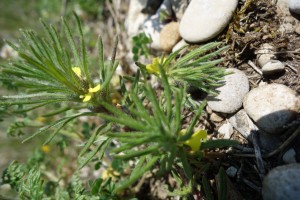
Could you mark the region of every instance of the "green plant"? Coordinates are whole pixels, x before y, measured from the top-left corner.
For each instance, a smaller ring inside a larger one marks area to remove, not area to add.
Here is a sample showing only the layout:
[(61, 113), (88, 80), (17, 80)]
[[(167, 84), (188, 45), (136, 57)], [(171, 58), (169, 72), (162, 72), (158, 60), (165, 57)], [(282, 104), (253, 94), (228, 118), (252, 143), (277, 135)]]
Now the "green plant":
[(144, 57), (149, 58), (150, 54), (150, 50), (148, 46), (146, 45), (150, 45), (152, 41), (153, 40), (144, 33), (140, 33), (138, 34), (132, 38), (132, 42), (133, 48), (132, 46), (133, 60), (137, 62), (140, 56), (146, 56)]
[[(58, 180), (55, 184), (54, 192), (42, 193), (45, 183), (41, 175), (39, 166), (31, 163), (32, 169), (13, 163), (8, 169), (6, 182), (12, 185), (18, 191), (21, 198), (35, 195), (36, 199), (47, 198), (72, 199), (113, 199), (124, 195), (124, 191), (129, 188), (145, 174), (154, 169), (158, 169), (158, 174), (170, 173), (176, 181), (176, 188), (171, 189), (170, 195), (188, 196), (196, 189), (196, 181), (193, 168), (193, 162), (201, 163), (204, 149), (227, 147), (234, 145), (235, 141), (227, 140), (207, 141), (207, 131), (195, 128), (205, 104), (205, 100), (196, 110), (191, 110), (194, 116), (189, 123), (184, 122), (183, 110), (187, 109), (186, 105), (190, 98), (186, 91), (187, 87), (193, 86), (207, 92), (213, 93), (214, 89), (225, 74), (224, 70), (215, 66), (222, 59), (210, 60), (227, 47), (205, 54), (222, 44), (214, 42), (192, 50), (185, 55), (179, 56), (180, 50), (160, 58), (154, 58), (152, 64), (145, 65), (137, 63), (140, 68), (135, 77), (129, 76), (120, 77), (120, 90), (118, 94), (122, 98), (114, 99), (117, 92), (110, 84), (113, 75), (119, 62), (115, 61), (116, 45), (111, 60), (104, 62), (102, 41), (100, 36), (98, 43), (98, 51), (99, 67), (97, 75), (91, 73), (83, 35), (79, 19), (75, 14), (79, 35), (79, 49), (76, 45), (77, 41), (65, 20), (63, 24), (66, 38), (58, 36), (56, 29), (43, 23), (49, 38), (45, 39), (30, 31), (22, 31), (25, 39), (20, 45), (9, 44), (18, 52), (20, 59), (10, 64), (2, 66), (0, 80), (5, 81), (11, 80), (24, 94), (1, 97), (0, 106), (8, 106), (10, 112), (17, 113), (30, 113), (39, 108), (56, 109), (43, 115), (44, 118), (49, 118), (48, 122), (25, 140), (26, 141), (42, 133), (51, 133), (45, 143), (51, 142), (56, 136), (63, 135), (59, 144), (63, 152), (64, 148), (71, 148), (65, 137), (74, 135), (69, 131), (77, 133), (77, 138), (81, 140), (82, 148), (77, 158), (77, 171), (95, 162), (101, 166), (104, 158), (112, 156), (115, 163), (127, 163), (131, 159), (135, 164), (129, 177), (122, 174), (123, 164), (118, 164), (112, 168), (120, 171), (122, 176), (115, 180), (111, 178), (93, 180), (88, 191), (75, 171), (70, 184), (71, 189), (59, 187)], [(72, 126), (71, 122), (82, 116), (87, 116), (102, 120), (92, 128), (85, 124), (83, 132), (79, 134)], [(150, 74), (157, 76), (161, 82), (161, 87), (156, 89), (146, 80)], [(14, 126), (16, 130), (32, 123), (21, 123)], [(88, 111), (80, 112), (81, 108), (88, 108)], [(68, 42), (68, 46), (64, 45), (65, 38)], [(64, 132), (63, 128), (70, 129)]]

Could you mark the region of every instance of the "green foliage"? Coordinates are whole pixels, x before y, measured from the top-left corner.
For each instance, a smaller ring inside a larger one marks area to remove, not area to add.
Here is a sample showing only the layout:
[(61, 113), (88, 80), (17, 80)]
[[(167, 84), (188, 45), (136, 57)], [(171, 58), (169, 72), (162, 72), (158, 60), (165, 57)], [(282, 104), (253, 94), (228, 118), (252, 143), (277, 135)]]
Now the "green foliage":
[(152, 41), (153, 40), (144, 33), (140, 33), (138, 34), (132, 38), (132, 42), (133, 48), (132, 46), (133, 59), (134, 61), (138, 61), (139, 57), (142, 56), (146, 56), (144, 57), (149, 58), (150, 54), (149, 46)]
[[(1, 96), (0, 106), (4, 106), (19, 114), (29, 113), (39, 108), (50, 109), (50, 112), (43, 113), (43, 117), (54, 120), (47, 120), (44, 127), (31, 121), (24, 121), (14, 124), (11, 128), (11, 133), (21, 134), (24, 127), (33, 126), (40, 127), (37, 131), (28, 137), (25, 141), (45, 132), (49, 133), (45, 144), (49, 144), (55, 136), (62, 134), (61, 141), (57, 142), (62, 152), (71, 148), (63, 137), (78, 134), (76, 138), (81, 140), (81, 150), (77, 157), (77, 166), (71, 180), (67, 183), (68, 187), (61, 187), (58, 180), (45, 182), (41, 174), (42, 168), (40, 164), (44, 162), (45, 154), (38, 154), (25, 165), (12, 163), (5, 174), (5, 182), (10, 184), (19, 194), (21, 198), (33, 197), (37, 199), (48, 198), (65, 199), (117, 199), (146, 174), (154, 169), (158, 170), (157, 174), (170, 174), (176, 181), (176, 187), (171, 189), (170, 195), (189, 196), (196, 188), (195, 172), (193, 168), (194, 161), (200, 163), (203, 156), (203, 150), (214, 148), (223, 148), (237, 144), (229, 140), (206, 141), (206, 131), (195, 129), (207, 101), (197, 105), (186, 92), (188, 87), (192, 86), (210, 93), (214, 93), (214, 87), (221, 85), (220, 81), (225, 74), (224, 70), (215, 66), (223, 59), (211, 60), (228, 47), (222, 47), (213, 52), (221, 43), (213, 42), (191, 50), (184, 55), (180, 55), (181, 49), (165, 57), (154, 58), (152, 64), (145, 65), (137, 63), (140, 68), (137, 72), (135, 77), (128, 76), (120, 77), (120, 98), (118, 103), (113, 102), (113, 94), (117, 92), (110, 83), (118, 64), (115, 60), (116, 52), (116, 44), (110, 60), (105, 61), (103, 55), (104, 49), (100, 36), (98, 42), (98, 59), (99, 63), (98, 74), (94, 74), (89, 66), (90, 62), (79, 18), (75, 15), (78, 37), (74, 36), (67, 22), (63, 19), (63, 26), (65, 37), (60, 37), (53, 26), (43, 23), (48, 38), (43, 38), (31, 31), (23, 31), (24, 40), (18, 45), (10, 44), (18, 53), (20, 58), (12, 63), (2, 66), (0, 80), (5, 81), (9, 80), (21, 90), (22, 94)], [(111, 164), (112, 170), (121, 174), (116, 181), (114, 176), (92, 180), (87, 184), (80, 179), (79, 174), (81, 169), (96, 164), (98, 169), (105, 167), (104, 160), (113, 160)], [(150, 55), (146, 45), (151, 41), (145, 35), (141, 34), (134, 38), (135, 59), (142, 55), (146, 57)], [(84, 116), (100, 120), (93, 128), (84, 122), (82, 132), (73, 129), (73, 134), (64, 130), (77, 119)], [(184, 111), (189, 103), (195, 108), (191, 122), (184, 122)], [(146, 80), (152, 73), (159, 78), (161, 87), (155, 88)], [(129, 176), (125, 175), (124, 168), (129, 166), (129, 161), (133, 161), (134, 166)], [(208, 181), (204, 179), (205, 191), (209, 196)], [(222, 182), (224, 172), (220, 173), (219, 178)], [(79, 109), (90, 109), (83, 112)], [(225, 196), (221, 189), (220, 195)], [(58, 109), (54, 105), (60, 105)]]

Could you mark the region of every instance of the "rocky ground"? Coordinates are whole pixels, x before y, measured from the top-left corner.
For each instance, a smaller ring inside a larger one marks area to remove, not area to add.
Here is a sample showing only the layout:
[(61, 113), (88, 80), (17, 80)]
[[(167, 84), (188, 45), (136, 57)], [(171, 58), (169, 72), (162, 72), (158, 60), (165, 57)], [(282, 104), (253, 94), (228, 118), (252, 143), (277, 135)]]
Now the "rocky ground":
[[(217, 89), (220, 94), (216, 97), (208, 97), (207, 112), (202, 116), (205, 126), (211, 133), (210, 137), (233, 139), (239, 140), (243, 144), (215, 162), (222, 162), (217, 166), (224, 166), (230, 179), (229, 189), (232, 193), (231, 198), (244, 199), (275, 199), (296, 199), (300, 193), (299, 178), (295, 180), (293, 176), (297, 177), (300, 169), (300, 157), (299, 116), (300, 102), (299, 98), (300, 88), (300, 61), (299, 57), (300, 49), (300, 14), (300, 1), (274, 0), (251, 0), (243, 1), (233, 0), (215, 1), (199, 0), (186, 1), (166, 0), (160, 5), (156, 5), (157, 1), (131, 1), (127, 21), (127, 28), (129, 36), (143, 31), (152, 37), (153, 41), (151, 45), (153, 52), (170, 52), (186, 44), (199, 45), (214, 41), (221, 41), (231, 46), (224, 56), (225, 60), (221, 66), (234, 73), (225, 77), (225, 85)], [(161, 12), (170, 14), (167, 21), (161, 21)], [(138, 12), (144, 7), (144, 12)]]

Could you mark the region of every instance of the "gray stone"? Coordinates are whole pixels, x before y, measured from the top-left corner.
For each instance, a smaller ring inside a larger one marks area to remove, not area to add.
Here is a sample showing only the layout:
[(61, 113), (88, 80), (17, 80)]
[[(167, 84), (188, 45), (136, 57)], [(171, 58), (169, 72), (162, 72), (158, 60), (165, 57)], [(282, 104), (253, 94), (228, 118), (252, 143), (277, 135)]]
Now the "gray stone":
[(277, 60), (270, 60), (269, 62), (265, 64), (262, 68), (262, 71), (264, 75), (270, 75), (284, 71), (285, 67), (283, 63)]
[(232, 178), (236, 176), (237, 172), (237, 168), (236, 168), (232, 166), (231, 165), (228, 169), (227, 167), (226, 173), (228, 176)]
[(219, 134), (223, 136), (224, 139), (230, 139), (230, 138), (233, 133), (233, 126), (228, 122), (226, 122), (226, 123), (219, 127), (218, 132)]
[(234, 115), (229, 118), (229, 121), (231, 124), (244, 138), (249, 139), (249, 138), (251, 131), (259, 129), (254, 125), (254, 124), (247, 114), (244, 109), (243, 109), (239, 111)]
[[(252, 121), (247, 114), (244, 109), (242, 109), (233, 116), (228, 119), (230, 123), (242, 136), (248, 140), (248, 141), (253, 142), (252, 134), (253, 132), (251, 131), (257, 131), (258, 129), (257, 127)], [(271, 135), (263, 133), (261, 130), (258, 135), (259, 143), (260, 144), (258, 144), (263, 151), (264, 152), (269, 152), (274, 150), (279, 146), (280, 142), (279, 138), (276, 136)]]
[(289, 0), (289, 7), (290, 11), (294, 12), (295, 13), (300, 14), (300, 1), (298, 0)]
[(236, 8), (239, 0), (192, 0), (185, 11), (185, 12), (180, 23), (180, 33), (182, 37), (188, 42), (197, 43), (206, 41), (213, 38), (219, 34), (229, 23)]
[(278, 134), (283, 132), (283, 126), (294, 120), (296, 116), (299, 111), (299, 107), (300, 103), (299, 97), (296, 92), (286, 86), (279, 84), (275, 83), (263, 86), (253, 89), (248, 93), (244, 99), (243, 105), (245, 110), (249, 116), (253, 119), (257, 126), (264, 131), (270, 134)]
[(243, 99), (249, 90), (249, 84), (247, 76), (241, 71), (237, 69), (232, 68), (224, 70), (227, 72), (232, 72), (232, 74), (226, 75), (224, 78), (224, 85), (216, 89), (219, 93), (217, 96), (208, 96), (208, 104), (211, 109), (216, 112), (227, 113), (233, 113), (237, 111), (237, 110), (241, 108)]
[(271, 60), (275, 58), (274, 51), (274, 47), (269, 44), (265, 43), (265, 45), (264, 43), (256, 53), (257, 55), (257, 61), (260, 67), (262, 67)]
[(295, 158), (296, 154), (295, 150), (292, 148), (290, 149), (284, 153), (283, 157), (282, 158), (284, 162), (288, 164), (292, 163), (296, 163), (297, 162)]
[(277, 167), (271, 170), (265, 178), (264, 178), (262, 191), (263, 199), (266, 200), (294, 200), (299, 199), (300, 195), (300, 164), (288, 164), (290, 165), (285, 165)]

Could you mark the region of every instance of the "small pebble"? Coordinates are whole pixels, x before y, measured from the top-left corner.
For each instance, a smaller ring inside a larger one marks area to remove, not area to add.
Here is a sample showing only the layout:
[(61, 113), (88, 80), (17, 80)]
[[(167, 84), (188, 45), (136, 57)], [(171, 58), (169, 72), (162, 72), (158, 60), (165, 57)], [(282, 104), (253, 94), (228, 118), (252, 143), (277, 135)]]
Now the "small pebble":
[(174, 52), (187, 45), (189, 44), (184, 41), (186, 40), (181, 39), (183, 40), (181, 40), (173, 47), (172, 52)]
[(232, 125), (228, 122), (219, 127), (218, 132), (219, 134), (223, 136), (224, 139), (230, 139), (230, 138), (233, 133), (233, 129)]
[(211, 120), (215, 122), (220, 122), (224, 120), (223, 117), (213, 112), (210, 117), (210, 121)]
[(297, 163), (296, 158), (295, 160), (296, 153), (294, 149), (292, 148), (290, 149), (284, 153), (283, 157), (282, 158), (284, 162), (288, 164), (293, 163)]
[(277, 60), (270, 60), (269, 62), (265, 64), (262, 68), (262, 71), (264, 75), (272, 75), (277, 73), (282, 72), (284, 71), (285, 67), (283, 63)]
[(236, 168), (232, 166), (231, 165), (228, 169), (227, 167), (226, 173), (228, 176), (232, 178), (236, 176), (237, 172), (237, 168)]
[(242, 107), (242, 103), (244, 96), (248, 93), (249, 89), (249, 84), (248, 79), (244, 72), (241, 71), (237, 69), (231, 68), (224, 70), (227, 72), (232, 72), (232, 74), (226, 75), (224, 78), (224, 85), (216, 89), (219, 93), (217, 96), (208, 96), (208, 101), (207, 103), (212, 110), (216, 112), (227, 113), (227, 114), (236, 112), (238, 110)]
[(299, 199), (300, 195), (300, 164), (287, 164), (289, 165), (285, 165), (277, 167), (271, 170), (264, 179), (263, 182), (262, 195), (264, 200), (294, 200)]

